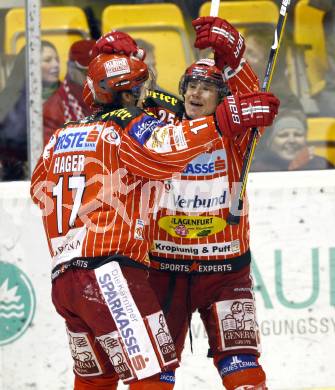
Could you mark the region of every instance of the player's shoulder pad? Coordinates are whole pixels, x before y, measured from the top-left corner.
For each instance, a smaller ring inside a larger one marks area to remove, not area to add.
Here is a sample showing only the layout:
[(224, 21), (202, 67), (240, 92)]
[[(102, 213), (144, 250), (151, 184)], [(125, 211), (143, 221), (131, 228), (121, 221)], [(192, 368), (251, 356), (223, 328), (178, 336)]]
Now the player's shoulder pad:
[(143, 108), (156, 107), (161, 107), (169, 110), (177, 114), (184, 111), (184, 104), (182, 100), (171, 94), (157, 90), (149, 90), (147, 96), (144, 100), (143, 104)]
[(140, 116), (144, 114), (144, 112), (141, 108), (135, 107), (129, 107), (125, 108), (122, 108), (111, 111), (106, 113), (106, 112), (101, 114), (98, 119), (105, 122), (106, 121), (113, 121), (122, 128), (124, 129), (133, 119)]

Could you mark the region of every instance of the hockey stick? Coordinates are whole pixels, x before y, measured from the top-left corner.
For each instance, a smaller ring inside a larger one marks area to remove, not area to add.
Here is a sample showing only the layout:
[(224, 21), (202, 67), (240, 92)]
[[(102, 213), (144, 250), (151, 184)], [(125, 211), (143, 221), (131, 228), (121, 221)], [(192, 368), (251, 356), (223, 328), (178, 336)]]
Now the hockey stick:
[[(239, 223), (241, 214), (243, 210), (243, 198), (245, 193), (248, 175), (258, 139), (258, 128), (252, 128), (251, 137), (247, 145), (246, 156), (243, 163), (239, 181), (240, 188), (239, 189), (239, 194), (233, 198), (233, 193), (232, 196), (231, 207), (227, 219), (227, 223), (231, 225), (235, 225)], [(270, 50), (269, 57), (261, 90), (268, 93), (271, 82), (283, 34), (286, 22), (290, 0), (282, 0), (277, 24), (274, 35), (274, 40)]]
[[(215, 17), (217, 17), (219, 13), (219, 10), (220, 0), (211, 0), (210, 15), (210, 16)], [(200, 59), (202, 55), (202, 53), (201, 49), (199, 52), (200, 54)], [(204, 56), (206, 56), (205, 53), (206, 53), (205, 51), (203, 52)]]
[(218, 16), (219, 10), (220, 0), (211, 0), (210, 16), (216, 17)]

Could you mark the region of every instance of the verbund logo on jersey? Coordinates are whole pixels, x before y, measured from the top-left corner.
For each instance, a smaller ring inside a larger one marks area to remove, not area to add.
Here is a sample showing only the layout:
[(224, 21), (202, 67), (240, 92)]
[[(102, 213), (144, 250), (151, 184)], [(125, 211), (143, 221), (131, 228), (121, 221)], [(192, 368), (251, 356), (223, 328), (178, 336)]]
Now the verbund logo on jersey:
[(103, 127), (103, 126), (92, 125), (88, 126), (68, 128), (66, 130), (62, 130), (58, 135), (57, 142), (54, 149), (54, 154), (81, 151), (95, 151), (98, 140)]
[(230, 197), (229, 184), (227, 181), (227, 176), (221, 176), (216, 178), (204, 180), (172, 180), (168, 182), (168, 186), (163, 195), (160, 199), (159, 206), (163, 208), (173, 211), (173, 210), (185, 212), (210, 212), (216, 210), (220, 210), (229, 206)]
[(198, 156), (189, 163), (187, 165), (183, 172), (182, 171), (182, 176), (207, 176), (216, 174), (220, 173), (225, 175), (227, 172), (227, 168), (226, 151), (222, 149), (209, 153), (205, 153)]

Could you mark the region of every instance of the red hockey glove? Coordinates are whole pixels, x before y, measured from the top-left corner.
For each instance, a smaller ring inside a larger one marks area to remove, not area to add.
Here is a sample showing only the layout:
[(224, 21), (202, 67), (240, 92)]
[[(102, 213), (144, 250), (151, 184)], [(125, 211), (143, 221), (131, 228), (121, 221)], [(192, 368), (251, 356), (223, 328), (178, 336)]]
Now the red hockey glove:
[(214, 50), (216, 66), (221, 70), (226, 64), (235, 70), (239, 64), (245, 49), (244, 39), (241, 35), (233, 26), (223, 19), (216, 17), (200, 17), (191, 22), (196, 32), (196, 40), (194, 45), (196, 48), (203, 49), (211, 46)]
[(126, 33), (119, 31), (111, 31), (98, 39), (95, 45), (92, 50), (92, 58), (93, 58), (102, 53), (113, 54), (124, 54), (128, 56), (133, 55), (143, 61), (145, 57), (145, 50), (138, 47), (135, 41)]
[(231, 138), (240, 134), (248, 128), (253, 127), (264, 127), (272, 125), (274, 119), (277, 114), (280, 103), (279, 99), (271, 93), (261, 92), (257, 92), (241, 95), (231, 95), (226, 97), (218, 106), (215, 113), (216, 121), (219, 129), (224, 136)]

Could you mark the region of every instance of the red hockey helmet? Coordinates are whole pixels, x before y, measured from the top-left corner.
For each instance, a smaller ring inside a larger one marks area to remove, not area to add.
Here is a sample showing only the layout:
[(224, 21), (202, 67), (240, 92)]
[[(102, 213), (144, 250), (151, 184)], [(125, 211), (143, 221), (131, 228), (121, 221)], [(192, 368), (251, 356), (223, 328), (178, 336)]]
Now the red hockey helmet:
[(103, 53), (94, 58), (89, 65), (87, 76), (83, 91), (83, 99), (88, 106), (97, 105), (111, 104), (115, 102), (117, 93), (123, 91), (130, 91), (135, 92), (141, 84), (147, 80), (149, 76), (147, 65), (142, 61), (137, 58), (124, 55), (114, 54), (107, 54)]
[(179, 88), (179, 92), (183, 97), (187, 89), (188, 81), (195, 80), (206, 81), (214, 84), (217, 86), (220, 98), (222, 98), (227, 95), (227, 87), (223, 80), (222, 73), (215, 65), (214, 59), (205, 58), (207, 59), (201, 59), (197, 61), (188, 67), (185, 72), (180, 81)]

